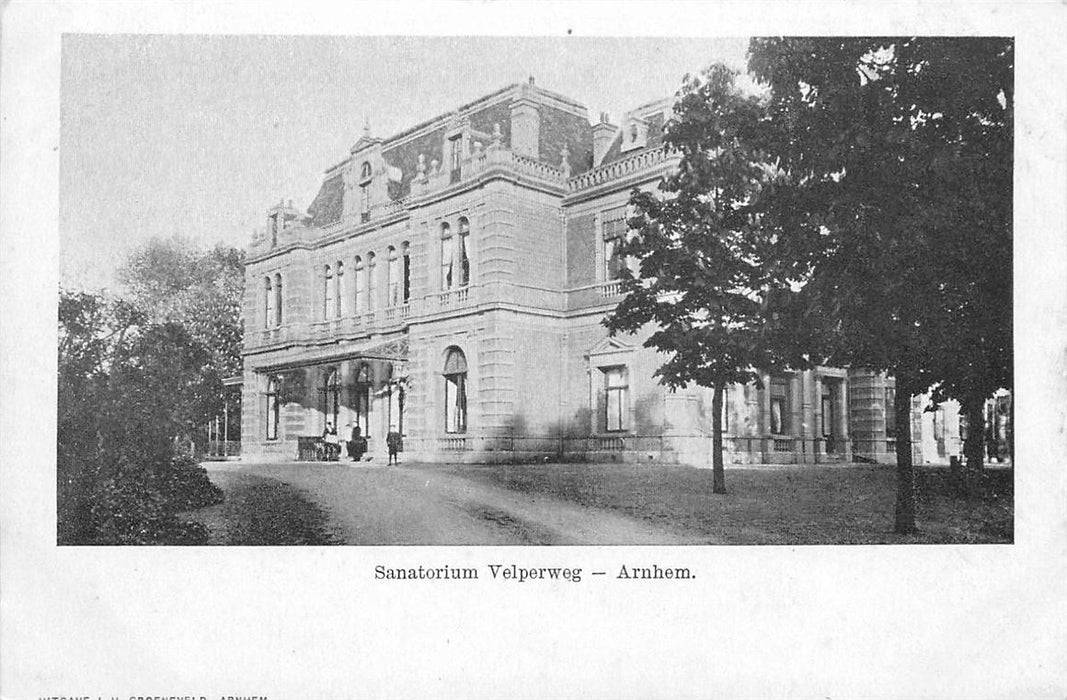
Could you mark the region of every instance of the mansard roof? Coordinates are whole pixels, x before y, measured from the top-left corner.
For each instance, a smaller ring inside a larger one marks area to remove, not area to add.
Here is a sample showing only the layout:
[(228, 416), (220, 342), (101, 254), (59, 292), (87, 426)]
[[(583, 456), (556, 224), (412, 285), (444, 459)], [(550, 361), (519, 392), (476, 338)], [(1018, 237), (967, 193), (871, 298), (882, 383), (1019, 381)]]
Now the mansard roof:
[[(402, 179), (389, 185), (389, 195), (393, 200), (402, 198), (410, 192), (410, 184), (417, 172), (419, 155), (424, 156), (426, 168), (435, 160), (444, 163), (444, 134), (459, 124), (468, 124), (474, 141), (480, 141), (487, 147), (495, 128), (499, 124), (502, 143), (508, 149), (511, 145), (511, 107), (515, 100), (528, 99), (538, 104), (541, 121), (538, 160), (558, 168), (564, 144), (568, 147), (568, 161), (573, 174), (584, 172), (592, 166), (592, 134), (586, 108), (576, 101), (554, 92), (526, 83), (516, 83), (500, 89), (381, 140), (382, 156), (386, 164), (400, 170)], [(308, 209), (312, 226), (325, 226), (340, 219), (343, 209), (344, 184), (341, 173), (351, 158), (347, 158), (328, 169), (319, 192)], [(372, 143), (365, 135), (352, 149), (353, 153)]]

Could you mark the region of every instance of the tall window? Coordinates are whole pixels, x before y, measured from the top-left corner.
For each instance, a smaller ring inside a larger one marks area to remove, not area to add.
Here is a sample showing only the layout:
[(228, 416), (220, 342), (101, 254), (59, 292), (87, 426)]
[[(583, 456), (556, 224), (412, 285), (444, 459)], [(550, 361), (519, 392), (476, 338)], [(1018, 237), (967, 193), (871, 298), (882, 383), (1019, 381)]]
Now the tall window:
[(884, 392), (885, 431), (887, 438), (896, 438), (896, 433), (895, 393), (895, 387), (885, 387)]
[(469, 236), (469, 223), (466, 217), (459, 218), (459, 226), (457, 242), (458, 278), (458, 286), (463, 287), (467, 286), (470, 282)]
[(271, 328), (275, 313), (275, 297), (271, 279), (268, 275), (265, 279), (264, 294), (264, 319), (263, 328)]
[(365, 222), (370, 220), (370, 189), (372, 182), (372, 169), (369, 162), (364, 162), (361, 167), (360, 188), (360, 205), (361, 221)]
[(339, 261), (336, 264), (336, 313), (337, 317), (341, 317), (347, 315), (347, 301), (343, 262)]
[(626, 367), (621, 366), (604, 368), (605, 382), (605, 403), (606, 417), (605, 426), (607, 431), (625, 431), (628, 427), (628, 405), (627, 396), (628, 388)]
[(401, 289), (402, 285), (400, 264), (401, 266), (401, 261), (395, 248), (390, 246), (388, 250), (387, 285), (387, 306), (397, 306), (401, 301)]
[(359, 368), (356, 379), (355, 388), (354, 405), (356, 417), (356, 423), (361, 429), (363, 437), (370, 437), (370, 393), (371, 385), (370, 368), (367, 363), (362, 363)]
[(404, 242), (402, 246), (402, 288), (403, 302), (408, 304), (411, 294), (411, 269), (409, 243)]
[(340, 383), (337, 368), (332, 368), (327, 374), (325, 378), (322, 390), (322, 410), (325, 422), (329, 422), (332, 427), (336, 430), (338, 426), (338, 422), (340, 405)]
[(462, 140), (462, 135), (459, 134), (449, 139), (450, 182), (454, 183), (459, 181), (461, 176)]
[(281, 273), (276, 273), (274, 280), (274, 303), (275, 307), (274, 324), (277, 327), (281, 327), (283, 320), (283, 304), (282, 281)]
[(619, 254), (619, 249), (625, 239), (627, 233), (626, 214), (626, 207), (622, 206), (606, 211), (602, 215), (604, 275), (603, 280), (607, 282), (625, 277), (625, 258)]
[(445, 428), (447, 433), (462, 433), (466, 431), (467, 425), (467, 400), (466, 391), (467, 365), (464, 354), (457, 348), (453, 347), (449, 349), (446, 357), (444, 369), (445, 389), (444, 397), (445, 401)]
[(279, 396), (278, 398), (279, 380), (275, 377), (270, 377), (268, 381), (266, 397), (266, 439), (275, 441), (278, 437), (278, 432), (280, 413)]
[(354, 281), (353, 285), (355, 289), (354, 310), (355, 314), (363, 314), (366, 310), (366, 276), (362, 258), (356, 255), (355, 262)]
[(453, 284), (453, 261), (454, 253), (450, 227), (448, 223), (442, 223), (441, 228), (441, 246), (440, 263), (441, 267), (440, 274), (442, 290), (448, 290), (452, 288)]
[(788, 381), (783, 378), (771, 378), (769, 390), (771, 394), (770, 405), (770, 423), (771, 433), (775, 435), (782, 435), (790, 433), (789, 394), (789, 388)]
[(323, 317), (328, 320), (334, 318), (336, 311), (336, 280), (331, 266), (327, 264), (324, 269), (323, 304)]
[(367, 257), (368, 292), (367, 297), (367, 305), (368, 311), (374, 311), (377, 305), (378, 299), (376, 264), (375, 256), (372, 251)]

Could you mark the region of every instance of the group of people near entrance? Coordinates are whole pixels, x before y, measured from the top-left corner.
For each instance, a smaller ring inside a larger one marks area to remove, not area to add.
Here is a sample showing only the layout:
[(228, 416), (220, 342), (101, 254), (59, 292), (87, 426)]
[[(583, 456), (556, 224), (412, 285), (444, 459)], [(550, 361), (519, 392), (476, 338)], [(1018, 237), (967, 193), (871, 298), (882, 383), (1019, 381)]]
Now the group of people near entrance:
[[(368, 450), (368, 441), (361, 433), (361, 428), (356, 424), (351, 431), (350, 438), (345, 444), (348, 457), (354, 462), (361, 462)], [(325, 459), (332, 461), (339, 461), (342, 446), (336, 429), (331, 422), (327, 421), (323, 436), (323, 442), (326, 450)], [(386, 434), (386, 444), (388, 452), (388, 464), (398, 464), (398, 454), (402, 447), (402, 441), (400, 433), (393, 428)]]

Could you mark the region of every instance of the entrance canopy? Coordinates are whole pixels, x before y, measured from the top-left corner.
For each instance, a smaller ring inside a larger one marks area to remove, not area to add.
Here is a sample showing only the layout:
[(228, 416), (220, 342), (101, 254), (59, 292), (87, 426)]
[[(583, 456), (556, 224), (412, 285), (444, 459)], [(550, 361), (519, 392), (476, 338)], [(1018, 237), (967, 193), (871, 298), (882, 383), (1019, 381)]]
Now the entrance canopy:
[(344, 345), (335, 345), (315, 350), (304, 352), (297, 358), (267, 364), (256, 367), (256, 371), (269, 373), (348, 360), (379, 360), (391, 362), (406, 362), (408, 354), (408, 342), (407, 337), (385, 342), (379, 342), (362, 346)]

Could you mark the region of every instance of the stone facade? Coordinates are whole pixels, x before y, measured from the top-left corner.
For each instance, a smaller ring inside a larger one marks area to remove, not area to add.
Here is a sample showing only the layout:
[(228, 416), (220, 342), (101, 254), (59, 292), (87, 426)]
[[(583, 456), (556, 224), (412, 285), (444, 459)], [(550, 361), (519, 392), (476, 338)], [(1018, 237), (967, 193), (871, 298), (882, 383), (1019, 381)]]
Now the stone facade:
[[(653, 188), (678, 160), (663, 151), (661, 137), (669, 102), (650, 103), (626, 115), (618, 128), (603, 118), (593, 126), (583, 106), (531, 83), (506, 88), (388, 139), (363, 136), (346, 159), (326, 171), (322, 188), (306, 214), (281, 204), (269, 210), (266, 229), (257, 233), (249, 249), (246, 272), (242, 452), (249, 459), (296, 459), (303, 439), (321, 436), (328, 420), (344, 438), (355, 423), (368, 438), (370, 455), (384, 458), (386, 432), (402, 432), (406, 459), (423, 461), (492, 462), (559, 460), (649, 461), (710, 465), (712, 393), (698, 386), (671, 394), (651, 377), (663, 359), (640, 345), (645, 336), (609, 338), (600, 320), (620, 299), (616, 273), (625, 262), (612, 253), (632, 187)], [(733, 386), (728, 390), (725, 443), (728, 463), (821, 463), (856, 459), (893, 461), (893, 429), (885, 408), (894, 381), (871, 373), (821, 368), (764, 378), (763, 386)]]

